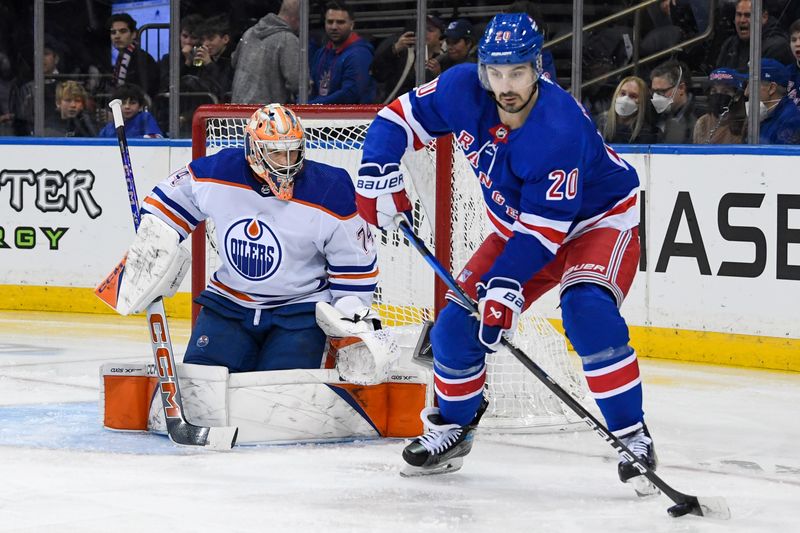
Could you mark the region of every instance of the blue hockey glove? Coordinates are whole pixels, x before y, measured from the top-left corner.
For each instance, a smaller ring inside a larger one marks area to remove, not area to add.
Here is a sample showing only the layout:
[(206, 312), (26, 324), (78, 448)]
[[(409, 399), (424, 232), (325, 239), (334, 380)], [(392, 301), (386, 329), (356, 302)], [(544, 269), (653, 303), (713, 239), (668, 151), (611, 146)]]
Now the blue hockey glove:
[(480, 315), (479, 340), (492, 351), (496, 350), (501, 340), (501, 336), (507, 332), (513, 333), (524, 304), (524, 298), (522, 294), (520, 284), (515, 280), (502, 277), (496, 277), (491, 279), (486, 283), (481, 282), (476, 285), (479, 301), (478, 310)]

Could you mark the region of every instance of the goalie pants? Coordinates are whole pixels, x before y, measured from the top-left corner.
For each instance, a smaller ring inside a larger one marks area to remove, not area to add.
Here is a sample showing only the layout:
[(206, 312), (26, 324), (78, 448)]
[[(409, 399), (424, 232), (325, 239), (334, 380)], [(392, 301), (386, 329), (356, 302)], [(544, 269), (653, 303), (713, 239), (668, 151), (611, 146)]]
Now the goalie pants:
[[(636, 354), (629, 345), (628, 328), (618, 309), (629, 289), (635, 276), (639, 258), (638, 229), (622, 231), (610, 228), (600, 228), (586, 233), (565, 243), (559, 250), (555, 258), (523, 286), (525, 308), (559, 283), (563, 323), (567, 336), (580, 356), (590, 392), (597, 402), (610, 430), (620, 436), (641, 426), (643, 417), (641, 384)], [(469, 423), (477, 410), (486, 378), (486, 348), (478, 339), (478, 321), (460, 305), (450, 302), (439, 315), (431, 332), (431, 340), (434, 356), (435, 387), (439, 406), (446, 421), (463, 425)], [(458, 276), (459, 284), (474, 300), (477, 296), (476, 284), (492, 265), (505, 246), (505, 240), (493, 233), (481, 245)], [(535, 360), (537, 354), (528, 354)]]
[(255, 310), (242, 307), (217, 295), (205, 291), (195, 300), (203, 306), (194, 327), (184, 358), (184, 363), (224, 366), (233, 372), (315, 368), (320, 368), (326, 340), (326, 336), (316, 323), (315, 314), (315, 302), (292, 304), (271, 309)]

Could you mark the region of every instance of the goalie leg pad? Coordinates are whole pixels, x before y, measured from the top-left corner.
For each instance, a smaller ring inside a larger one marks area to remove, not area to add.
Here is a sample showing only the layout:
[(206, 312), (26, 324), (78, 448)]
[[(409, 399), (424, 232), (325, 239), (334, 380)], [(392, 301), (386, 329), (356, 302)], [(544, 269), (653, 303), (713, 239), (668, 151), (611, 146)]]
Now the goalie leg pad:
[[(189, 421), (202, 425), (236, 425), (239, 429), (238, 444), (251, 444), (306, 441), (321, 441), (346, 438), (409, 437), (419, 435), (423, 429), (418, 414), (426, 405), (428, 384), (424, 373), (412, 371), (399, 371), (392, 374), (390, 382), (369, 386), (340, 383), (334, 370), (306, 369), (228, 374), (225, 368), (185, 364), (177, 367), (184, 398), (184, 410)], [(165, 433), (163, 410), (156, 398), (151, 408), (150, 432)]]
[(101, 366), (100, 371), (100, 410), (103, 426), (109, 429), (125, 431), (146, 431), (148, 427), (148, 415), (152, 401), (155, 397), (160, 407), (160, 400), (154, 396), (159, 383), (153, 364), (130, 364), (108, 363)]

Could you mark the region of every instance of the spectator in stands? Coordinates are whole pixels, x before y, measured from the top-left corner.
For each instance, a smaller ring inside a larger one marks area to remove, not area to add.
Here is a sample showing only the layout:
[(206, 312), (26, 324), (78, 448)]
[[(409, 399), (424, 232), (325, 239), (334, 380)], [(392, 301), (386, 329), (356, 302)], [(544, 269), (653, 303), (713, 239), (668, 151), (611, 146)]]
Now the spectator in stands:
[(693, 140), (694, 144), (739, 144), (743, 143), (746, 131), (746, 115), (744, 101), (744, 82), (746, 78), (732, 69), (720, 68), (711, 72), (709, 76), (710, 86), (708, 100), (708, 106), (709, 112), (700, 117), (697, 121), (694, 129)]
[[(198, 76), (200, 71), (200, 67), (194, 65), (195, 57), (195, 53), (201, 42), (200, 32), (203, 22), (203, 18), (197, 14), (190, 14), (180, 20), (180, 29), (179, 42), (181, 53), (181, 58), (179, 61), (179, 80), (187, 75)], [(160, 92), (169, 92), (169, 74), (170, 54), (165, 54), (159, 63), (160, 77)]]
[(290, 103), (295, 101), (299, 90), (299, 80), (300, 46), (297, 34), (300, 23), (300, 0), (283, 0), (278, 14), (269, 13), (244, 33), (232, 57), (234, 70), (232, 97), (232, 103)]
[(89, 113), (85, 112), (89, 102), (88, 93), (82, 85), (75, 81), (66, 81), (58, 84), (55, 93), (55, 106), (59, 114), (54, 120), (45, 123), (45, 136), (94, 137), (98, 133)]
[(446, 55), (430, 63), (429, 67), (437, 76), (451, 67), (457, 64), (468, 62), (477, 62), (476, 52), (477, 50), (477, 43), (472, 24), (467, 19), (458, 19), (450, 23), (444, 33), (446, 46)]
[[(60, 131), (61, 118), (57, 108), (59, 100), (56, 95), (57, 77), (60, 73), (58, 69), (62, 54), (62, 45), (48, 35), (45, 40), (43, 55), (44, 89), (45, 115), (44, 121), (45, 125), (51, 125), (58, 132), (57, 136), (63, 135)], [(34, 82), (32, 80), (23, 84), (10, 95), (9, 104), (9, 109), (16, 135), (25, 136), (33, 134), (34, 110)]]
[[(378, 46), (372, 63), (371, 72), (380, 85), (379, 90), (380, 96), (378, 100), (388, 104), (398, 95), (408, 92), (416, 85), (416, 78), (414, 65), (416, 56), (414, 48), (416, 42), (415, 29), (416, 21), (409, 21), (403, 34), (388, 37)], [(426, 27), (426, 66), (432, 62), (438, 63), (437, 59), (442, 53), (442, 43), (445, 26), (443, 21), (435, 15), (427, 16)], [(436, 72), (426, 67), (424, 82), (430, 81), (436, 77)]]
[(648, 90), (646, 82), (641, 78), (634, 76), (630, 76), (623, 79), (617, 86), (612, 99), (613, 105), (598, 118), (598, 129), (607, 143), (640, 144), (650, 144), (656, 142), (657, 132), (652, 120), (652, 113), (649, 106)]
[[(111, 100), (118, 99), (122, 102), (121, 109), (123, 117), (126, 137), (131, 138), (162, 138), (163, 134), (154, 117), (144, 109), (145, 103), (145, 96), (141, 89), (133, 85), (122, 85), (112, 93)], [(99, 133), (99, 137), (116, 137), (116, 129), (112, 119)]]
[(201, 87), (216, 95), (220, 101), (228, 101), (233, 79), (233, 69), (231, 57), (234, 48), (231, 44), (230, 23), (226, 15), (216, 15), (206, 20), (200, 31), (202, 40), (202, 45), (196, 49), (195, 58), (198, 66), (202, 65), (198, 76), (201, 83)]
[(584, 39), (582, 66), (584, 83), (590, 80), (598, 80), (583, 86), (581, 102), (585, 109), (593, 118), (604, 113), (614, 105), (613, 95), (618, 84), (618, 78), (614, 76), (608, 76), (610, 72), (629, 63), (632, 57), (632, 29), (626, 26), (616, 25), (597, 29), (587, 33)]
[(757, 110), (753, 110), (753, 103), (749, 99), (752, 89), (749, 83), (744, 93), (748, 100), (746, 108), (748, 115), (754, 112), (758, 112), (760, 119), (760, 127), (759, 144), (800, 144), (800, 109), (787, 97), (787, 87), (789, 79), (789, 71), (788, 67), (773, 59), (761, 59), (761, 77), (758, 90), (760, 102)]
[(790, 44), (793, 60), (790, 64), (789, 69), (789, 82), (787, 86), (787, 93), (789, 98), (800, 108), (800, 19), (793, 21), (789, 29), (790, 37)]
[(9, 56), (4, 49), (0, 48), (0, 136), (9, 136), (13, 135), (13, 122), (14, 116), (11, 110), (11, 96), (13, 84), (14, 74)]
[(140, 48), (137, 42), (138, 33), (135, 20), (128, 13), (119, 13), (111, 16), (108, 21), (108, 25), (112, 45), (119, 51), (113, 73), (113, 86), (119, 86), (125, 84), (135, 84), (142, 88), (149, 96), (154, 97), (158, 89), (159, 83), (159, 71), (157, 63), (146, 51)]
[(309, 103), (371, 103), (375, 101), (376, 86), (375, 81), (370, 75), (369, 70), (373, 57), (373, 46), (353, 31), (354, 21), (352, 10), (342, 2), (333, 1), (327, 4), (324, 17), (325, 29), (328, 42), (314, 54), (311, 64), (311, 77), (313, 84)]
[[(736, 5), (734, 24), (736, 34), (731, 36), (723, 42), (716, 63), (716, 68), (723, 67), (732, 68), (738, 70), (747, 70), (749, 59), (749, 51), (751, 20), (751, 0), (739, 0)], [(762, 58), (773, 58), (784, 64), (789, 64), (792, 60), (788, 37), (784, 31), (779, 27), (777, 17), (771, 17), (772, 11), (769, 1), (764, 1), (762, 7)]]
[(658, 143), (680, 144), (692, 142), (694, 127), (697, 120), (694, 98), (687, 88), (691, 73), (686, 65), (681, 62), (671, 60), (656, 67), (650, 74), (652, 96), (651, 100), (657, 114), (656, 125), (659, 131), (658, 138)]

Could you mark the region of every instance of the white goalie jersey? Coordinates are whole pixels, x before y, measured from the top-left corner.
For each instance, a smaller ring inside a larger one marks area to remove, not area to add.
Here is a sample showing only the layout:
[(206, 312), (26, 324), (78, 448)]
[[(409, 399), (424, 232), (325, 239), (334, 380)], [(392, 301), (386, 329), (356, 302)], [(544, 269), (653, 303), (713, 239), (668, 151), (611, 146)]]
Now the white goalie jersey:
[(195, 160), (160, 183), (144, 201), (142, 212), (157, 216), (171, 227), (184, 239), (205, 218), (214, 219), (221, 266), (210, 278), (207, 289), (247, 308), (270, 308), (292, 303), (335, 301), (347, 295), (355, 295), (369, 306), (376, 285), (378, 272), (375, 248), (369, 228), (357, 213), (352, 180), (345, 170), (307, 159), (295, 182), (293, 199), (286, 201), (277, 199), (252, 173), (241, 148), (229, 148), (211, 156)]

